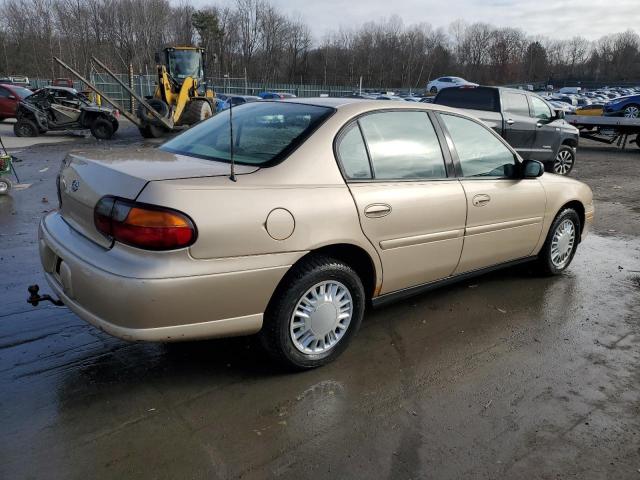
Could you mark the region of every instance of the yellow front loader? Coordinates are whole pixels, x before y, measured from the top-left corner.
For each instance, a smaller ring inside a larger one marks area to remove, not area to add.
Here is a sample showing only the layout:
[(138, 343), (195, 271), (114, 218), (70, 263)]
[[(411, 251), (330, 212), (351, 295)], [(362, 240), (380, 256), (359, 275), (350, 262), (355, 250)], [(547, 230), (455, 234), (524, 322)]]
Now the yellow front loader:
[(144, 138), (159, 137), (177, 126), (194, 124), (211, 116), (213, 112), (215, 94), (212, 90), (207, 88), (204, 76), (204, 49), (199, 47), (185, 46), (177, 46), (164, 48), (164, 60), (159, 53), (156, 57), (158, 81), (153, 97), (144, 102), (155, 110), (154, 114), (142, 103), (138, 106), (137, 115), (140, 121), (139, 129)]

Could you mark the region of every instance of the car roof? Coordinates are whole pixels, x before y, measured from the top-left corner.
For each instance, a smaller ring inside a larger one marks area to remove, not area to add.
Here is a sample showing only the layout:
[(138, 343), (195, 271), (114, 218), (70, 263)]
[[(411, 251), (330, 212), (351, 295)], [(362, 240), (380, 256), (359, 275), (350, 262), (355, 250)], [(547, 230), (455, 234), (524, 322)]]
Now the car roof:
[(402, 109), (432, 111), (437, 111), (454, 112), (474, 118), (457, 109), (441, 105), (428, 103), (400, 101), (392, 102), (385, 100), (365, 99), (345, 97), (315, 97), (299, 98), (301, 97), (282, 100), (280, 102), (301, 104), (334, 108), (338, 110), (347, 110), (352, 111), (356, 114), (377, 110), (395, 110)]
[(74, 88), (67, 87), (61, 86), (55, 86), (50, 85), (43, 87), (44, 89), (55, 90), (65, 91), (73, 94), (77, 94), (79, 92)]

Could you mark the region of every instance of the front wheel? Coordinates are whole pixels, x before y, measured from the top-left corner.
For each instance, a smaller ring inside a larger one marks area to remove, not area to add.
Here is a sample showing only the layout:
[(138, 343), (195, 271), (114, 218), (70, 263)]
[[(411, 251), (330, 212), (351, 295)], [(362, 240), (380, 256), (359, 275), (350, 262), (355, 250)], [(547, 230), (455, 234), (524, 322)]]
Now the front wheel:
[(624, 117), (629, 118), (639, 118), (640, 116), (640, 107), (639, 105), (631, 104), (633, 105), (629, 105), (624, 108), (623, 113)]
[(113, 137), (114, 131), (114, 127), (113, 123), (109, 120), (102, 117), (97, 117), (92, 123), (90, 127), (91, 132), (94, 137), (101, 140), (107, 140)]
[(570, 207), (561, 211), (556, 217), (549, 230), (545, 243), (538, 256), (538, 262), (541, 272), (547, 275), (558, 275), (568, 268), (575, 254), (580, 237), (580, 219), (576, 211)]
[(363, 317), (365, 305), (365, 292), (360, 278), (350, 266), (338, 260), (323, 256), (314, 256), (296, 266), (289, 272), (276, 292), (267, 310), (261, 335), (262, 344), (271, 355), (289, 367), (300, 370), (314, 368), (331, 362), (343, 352), (359, 328)]
[(37, 125), (32, 121), (26, 118), (22, 118), (14, 124), (14, 134), (18, 137), (37, 137), (40, 132)]
[(437, 94), (438, 91), (437, 88), (438, 87), (432, 86), (430, 90), (430, 93), (435, 94)]
[(8, 178), (4, 177), (0, 177), (0, 195), (4, 195), (8, 194), (12, 187), (12, 183)]
[(162, 127), (152, 124), (148, 124), (142, 127), (139, 127), (139, 131), (143, 138), (151, 139), (152, 138), (160, 138), (164, 136), (168, 131)]
[(558, 151), (554, 160), (546, 165), (549, 172), (566, 176), (571, 172), (574, 166), (576, 157), (575, 149), (567, 145), (562, 145)]

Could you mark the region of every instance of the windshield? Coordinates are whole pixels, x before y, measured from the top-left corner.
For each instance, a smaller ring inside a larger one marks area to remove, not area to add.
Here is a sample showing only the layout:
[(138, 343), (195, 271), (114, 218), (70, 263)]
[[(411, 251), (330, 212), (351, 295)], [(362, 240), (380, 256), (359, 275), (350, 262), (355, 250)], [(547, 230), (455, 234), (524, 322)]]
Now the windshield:
[(200, 51), (196, 50), (171, 50), (168, 53), (169, 73), (176, 79), (184, 79), (188, 77), (199, 79), (203, 77), (202, 66), (202, 57)]
[[(283, 159), (308, 137), (311, 133), (329, 117), (334, 110), (330, 108), (302, 104), (275, 102), (251, 102), (233, 108), (233, 129), (234, 161), (239, 164), (268, 166)], [(230, 162), (230, 140), (229, 109), (222, 112), (190, 129), (164, 144), (161, 149), (171, 152), (211, 160)]]
[(22, 87), (19, 87), (13, 86), (13, 89), (19, 97), (23, 99), (33, 94), (34, 93), (30, 90)]

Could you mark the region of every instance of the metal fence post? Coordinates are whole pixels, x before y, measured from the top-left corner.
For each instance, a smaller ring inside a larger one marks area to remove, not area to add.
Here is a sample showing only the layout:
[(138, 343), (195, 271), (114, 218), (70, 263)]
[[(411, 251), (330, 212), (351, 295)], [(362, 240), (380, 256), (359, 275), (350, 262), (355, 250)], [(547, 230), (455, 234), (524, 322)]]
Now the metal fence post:
[[(130, 62), (129, 67), (129, 88), (133, 90), (134, 86), (134, 81), (133, 66)], [(133, 114), (135, 110), (135, 100), (133, 95), (130, 95), (130, 105), (129, 112)]]

